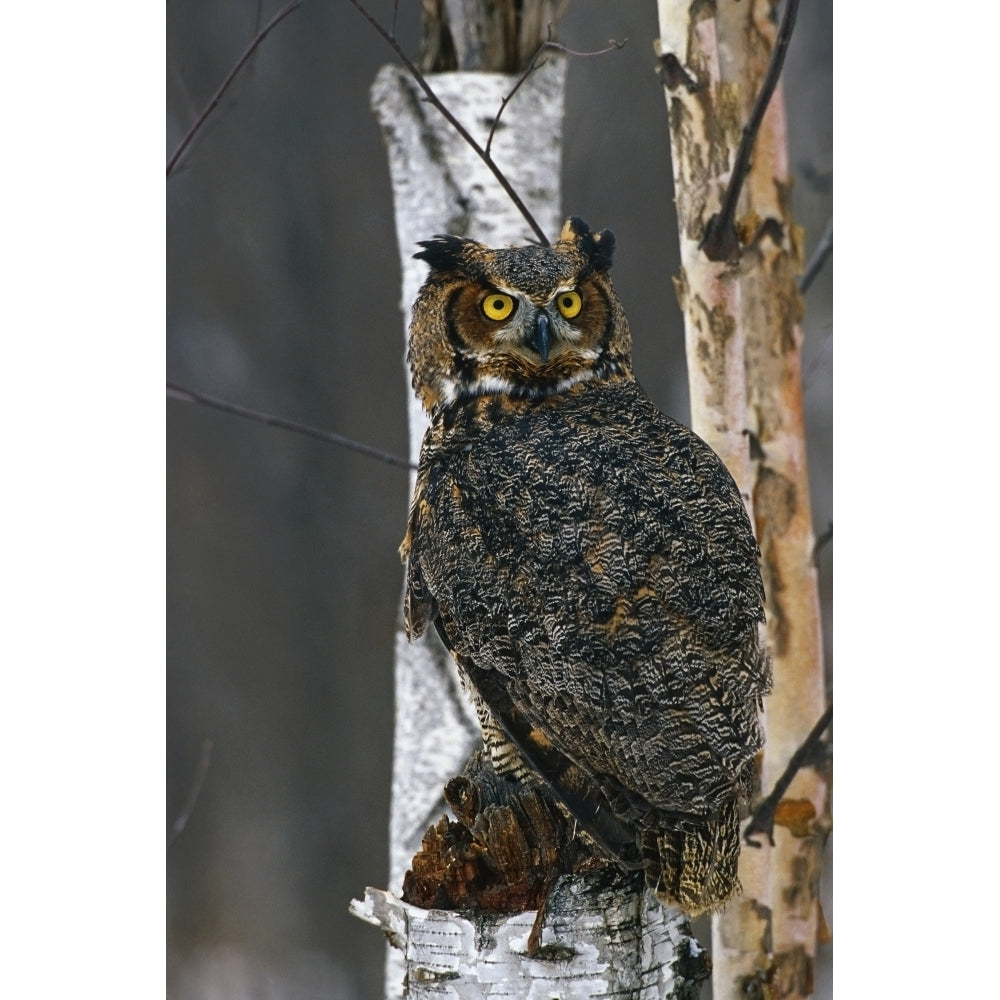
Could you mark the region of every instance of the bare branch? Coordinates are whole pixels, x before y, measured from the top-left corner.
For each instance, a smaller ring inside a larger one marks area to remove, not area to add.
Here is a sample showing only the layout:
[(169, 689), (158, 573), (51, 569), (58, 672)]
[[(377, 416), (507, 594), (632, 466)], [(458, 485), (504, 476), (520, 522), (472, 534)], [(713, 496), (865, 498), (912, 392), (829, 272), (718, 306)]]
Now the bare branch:
[(628, 43), (629, 39), (626, 37), (622, 42), (618, 42), (614, 39), (609, 39), (609, 44), (603, 49), (585, 52), (571, 49), (561, 43), (549, 40), (542, 44), (540, 48), (549, 48), (563, 53), (568, 55), (580, 57), (592, 57), (599, 56), (623, 49)]
[(759, 847), (760, 843), (752, 839), (751, 834), (758, 833), (766, 834), (771, 845), (774, 846), (773, 832), (776, 809), (785, 792), (800, 769), (813, 761), (820, 744), (820, 738), (832, 720), (833, 708), (832, 703), (825, 711), (809, 734), (790, 759), (785, 770), (777, 781), (772, 791), (759, 805), (750, 819), (743, 833), (744, 840), (749, 846)]
[(513, 187), (485, 149), (479, 145), (471, 135), (436, 95), (421, 72), (405, 53), (394, 37), (376, 20), (358, 0), (348, 0), (373, 28), (392, 48), (404, 66), (427, 96), (428, 100), (444, 117), (462, 138), (479, 156), (496, 179), (538, 238), (540, 245), (549, 246), (550, 242)]
[(292, 0), (275, 15), (257, 34), (233, 67), (201, 114), (183, 138), (167, 163), (166, 176), (169, 178), (178, 161), (218, 104), (239, 72), (273, 28), (302, 4), (304, 0)]
[(783, 19), (776, 38), (767, 72), (748, 122), (744, 125), (731, 176), (720, 212), (709, 219), (700, 247), (709, 259), (715, 261), (734, 260), (739, 254), (739, 241), (734, 222), (738, 200), (751, 164), (751, 157), (758, 132), (780, 76), (798, 10), (798, 0), (787, 0)]
[(167, 397), (184, 402), (199, 404), (250, 420), (292, 431), (349, 449), (389, 464), (408, 469), (416, 469), (414, 465), (407, 460), (395, 455), (350, 439), (331, 431), (327, 431), (281, 417), (246, 408), (233, 403), (187, 389), (167, 381)]
[(545, 49), (551, 49), (569, 55), (584, 57), (597, 56), (622, 49), (628, 42), (627, 37), (623, 42), (619, 43), (613, 39), (609, 39), (609, 45), (603, 49), (591, 52), (578, 52), (552, 40), (551, 36), (552, 26), (550, 23), (547, 27), (547, 39), (540, 44), (531, 61), (511, 90), (501, 101), (501, 105), (494, 119), (485, 147), (485, 153), (489, 156), (493, 139), (501, 117), (508, 103), (530, 74), (545, 64), (537, 62)]
[(167, 841), (167, 851), (172, 845), (185, 828), (195, 806), (210, 765), (213, 743), (209, 738), (203, 741), (200, 758), (193, 781), (183, 808), (174, 823)]

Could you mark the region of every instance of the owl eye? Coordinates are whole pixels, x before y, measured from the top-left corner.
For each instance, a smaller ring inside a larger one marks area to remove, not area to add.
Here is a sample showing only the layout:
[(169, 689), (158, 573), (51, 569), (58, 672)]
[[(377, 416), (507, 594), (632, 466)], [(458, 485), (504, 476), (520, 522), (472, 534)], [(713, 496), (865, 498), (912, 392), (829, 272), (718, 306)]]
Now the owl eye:
[(481, 306), (483, 312), (486, 317), (495, 321), (502, 321), (506, 319), (514, 312), (516, 303), (511, 296), (500, 293), (491, 293), (483, 299)]
[(579, 293), (574, 290), (563, 292), (557, 296), (556, 303), (559, 311), (564, 318), (569, 319), (575, 318), (580, 312), (582, 307), (582, 299)]

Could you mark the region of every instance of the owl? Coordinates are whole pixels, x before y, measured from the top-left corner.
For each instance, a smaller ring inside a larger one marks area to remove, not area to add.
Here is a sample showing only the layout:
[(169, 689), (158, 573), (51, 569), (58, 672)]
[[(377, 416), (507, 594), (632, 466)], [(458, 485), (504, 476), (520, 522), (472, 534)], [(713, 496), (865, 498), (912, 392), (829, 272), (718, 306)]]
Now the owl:
[(770, 683), (769, 662), (759, 636), (763, 613), (763, 591), (754, 536), (738, 489), (720, 459), (697, 435), (659, 412), (632, 376), (629, 323), (609, 277), (615, 237), (571, 217), (554, 245), (493, 249), (467, 239), (443, 235), (419, 244), (430, 272), (413, 308), (408, 355), (414, 389), (430, 415), (401, 554), (406, 563), (405, 626), (411, 640), (433, 625), (452, 655), (478, 714), (496, 770), (544, 787), (600, 851), (626, 870), (641, 870), (660, 900), (691, 915), (718, 908), (738, 889), (739, 815), (752, 789), (754, 757), (764, 744), (759, 712)]

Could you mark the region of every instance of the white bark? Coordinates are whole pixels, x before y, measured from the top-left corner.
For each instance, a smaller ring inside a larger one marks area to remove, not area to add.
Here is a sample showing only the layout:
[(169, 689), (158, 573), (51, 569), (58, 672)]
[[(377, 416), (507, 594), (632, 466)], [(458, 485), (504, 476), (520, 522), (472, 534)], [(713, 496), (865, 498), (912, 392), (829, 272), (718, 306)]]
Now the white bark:
[(400, 901), (390, 893), (368, 889), (365, 900), (352, 903), (352, 913), (384, 930), (391, 944), (402, 953), (407, 997), (417, 1000), (482, 1000), (494, 997), (516, 997), (531, 1000), (593, 1000), (615, 996), (636, 1000), (696, 1000), (705, 962), (704, 951), (689, 934), (687, 923), (677, 911), (665, 909), (650, 892), (624, 894), (613, 889), (583, 889), (582, 880), (565, 880), (557, 885), (549, 900), (540, 946), (532, 956), (527, 943), (533, 928), (535, 913), (467, 915), (441, 910), (423, 910)]

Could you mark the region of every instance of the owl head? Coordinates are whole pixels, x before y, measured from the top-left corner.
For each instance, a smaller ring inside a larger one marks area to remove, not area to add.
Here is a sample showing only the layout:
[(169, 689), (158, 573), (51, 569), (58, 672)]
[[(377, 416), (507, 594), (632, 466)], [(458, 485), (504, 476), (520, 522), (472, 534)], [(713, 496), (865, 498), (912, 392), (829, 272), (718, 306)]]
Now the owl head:
[(614, 249), (614, 236), (608, 229), (595, 233), (579, 218), (569, 218), (554, 245), (492, 249), (472, 240), (443, 235), (419, 244), (423, 249), (414, 256), (427, 262), (431, 271), (413, 307), (408, 356), (414, 388), (429, 413), (462, 399), (491, 394), (538, 400), (566, 391), (584, 380), (630, 376), (631, 340), (624, 311), (608, 276)]

